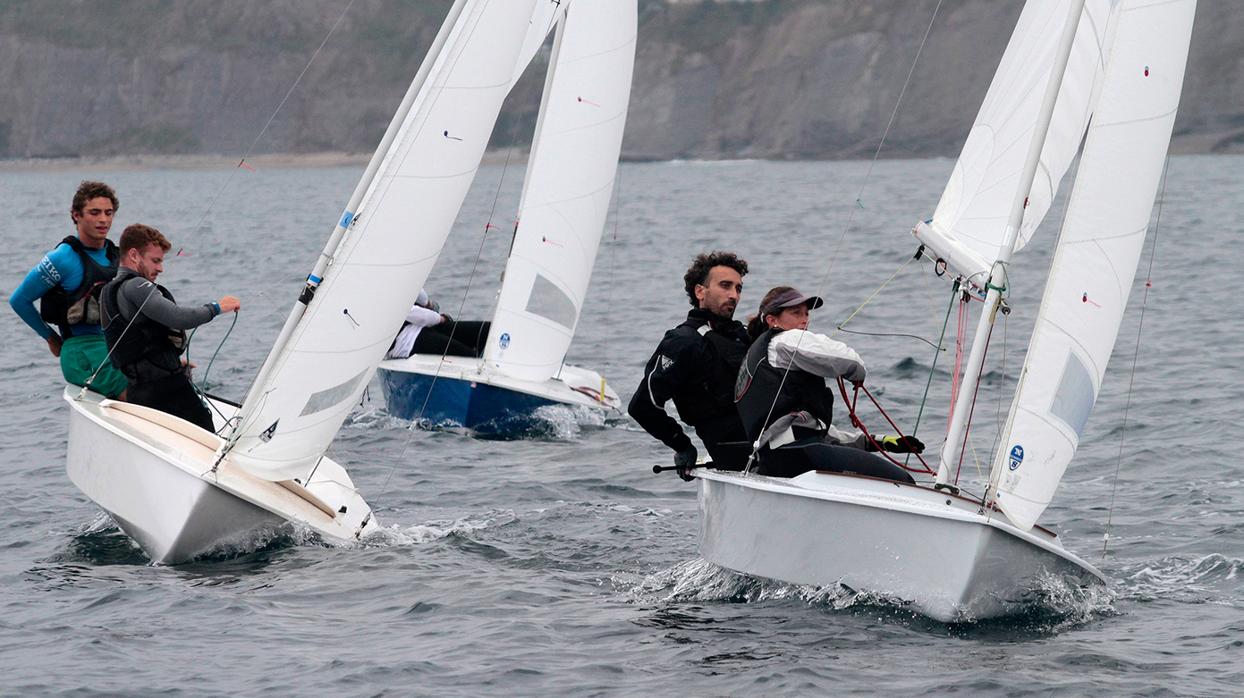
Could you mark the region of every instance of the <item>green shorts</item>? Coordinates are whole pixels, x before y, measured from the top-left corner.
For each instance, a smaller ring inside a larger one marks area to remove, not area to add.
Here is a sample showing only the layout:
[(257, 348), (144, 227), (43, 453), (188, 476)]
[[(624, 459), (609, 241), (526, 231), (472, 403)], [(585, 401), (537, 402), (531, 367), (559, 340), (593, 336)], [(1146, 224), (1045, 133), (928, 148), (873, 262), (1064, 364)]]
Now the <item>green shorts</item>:
[(114, 399), (127, 388), (127, 378), (107, 360), (108, 351), (104, 337), (100, 335), (86, 335), (72, 337), (64, 341), (61, 349), (60, 364), (65, 380), (72, 384), (82, 386), (95, 374), (89, 389)]

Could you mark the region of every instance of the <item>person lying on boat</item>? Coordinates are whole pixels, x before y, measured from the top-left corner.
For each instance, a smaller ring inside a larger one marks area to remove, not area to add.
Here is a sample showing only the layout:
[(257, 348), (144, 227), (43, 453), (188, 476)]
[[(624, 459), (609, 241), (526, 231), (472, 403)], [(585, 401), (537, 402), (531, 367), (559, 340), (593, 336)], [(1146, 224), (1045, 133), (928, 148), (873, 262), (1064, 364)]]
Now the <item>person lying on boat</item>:
[(425, 290), (421, 290), (417, 299), (405, 318), (403, 325), (386, 355), (385, 359), (402, 359), (414, 354), (427, 354), (449, 356), (479, 357), (483, 355), (491, 323), (486, 321), (455, 321), (449, 315), (439, 312), (439, 306), (431, 300)]
[(130, 402), (154, 408), (187, 420), (209, 431), (214, 431), (212, 416), (190, 380), (190, 366), (182, 356), (186, 343), (185, 330), (204, 324), (223, 312), (236, 312), (240, 307), (240, 300), (228, 294), (219, 300), (192, 307), (178, 305), (170, 291), (154, 282), (163, 269), (163, 258), (172, 245), (161, 232), (147, 225), (135, 224), (124, 229), (120, 239), (120, 269), (116, 278), (105, 286), (101, 298), (104, 335), (114, 363), (126, 376), (128, 383), (127, 394)]
[(665, 403), (672, 398), (681, 422), (693, 426), (717, 469), (742, 470), (751, 449), (733, 402), (733, 385), (749, 344), (745, 328), (733, 318), (742, 289), (742, 277), (748, 273), (748, 263), (731, 252), (712, 252), (698, 255), (684, 274), (684, 286), (692, 308), (684, 322), (667, 332), (646, 364), (643, 377), (628, 406), (628, 413), (648, 433), (672, 449), (679, 476), (688, 481), (693, 479), (690, 473), (697, 463), (697, 451), (682, 427), (664, 410)]
[(63, 376), (71, 384), (83, 386), (90, 380), (90, 388), (110, 398), (125, 399), (126, 377), (107, 359), (107, 349), (100, 325), (99, 296), (101, 288), (117, 274), (119, 254), (117, 246), (107, 238), (119, 203), (115, 191), (104, 182), (82, 181), (73, 197), (70, 212), (77, 234), (66, 237), (31, 270), (10, 297), (10, 305), (23, 321), (45, 340), (52, 355), (58, 357)]
[[(807, 331), (809, 311), (824, 304), (820, 297), (806, 296), (790, 286), (781, 286), (771, 289), (763, 298), (757, 315), (749, 320), (748, 333), (754, 338), (737, 378), (735, 397), (739, 416), (755, 449), (756, 473), (776, 477), (793, 477), (813, 469), (859, 474), (910, 483), (915, 482), (905, 470), (869, 452), (876, 449), (862, 432), (840, 430), (832, 425), (833, 393), (825, 379), (841, 377), (850, 382), (863, 382), (867, 371), (858, 354), (847, 345), (820, 334)], [(916, 437), (882, 437), (876, 439), (888, 451), (898, 453), (922, 453), (924, 446)]]

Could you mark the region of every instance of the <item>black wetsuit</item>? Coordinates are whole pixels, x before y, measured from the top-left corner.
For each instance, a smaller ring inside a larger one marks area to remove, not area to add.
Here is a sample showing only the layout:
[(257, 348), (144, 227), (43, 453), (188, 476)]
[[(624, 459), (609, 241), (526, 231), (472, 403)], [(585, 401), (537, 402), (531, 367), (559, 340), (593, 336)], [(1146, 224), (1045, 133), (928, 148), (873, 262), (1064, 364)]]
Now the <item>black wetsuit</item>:
[(791, 426), (793, 441), (774, 448), (765, 443), (757, 453), (756, 473), (776, 477), (793, 477), (813, 469), (859, 474), (911, 483), (913, 479), (905, 470), (866, 450), (863, 442), (845, 445), (827, 439), (832, 418), (833, 394), (824, 377), (796, 368), (784, 371), (772, 366), (768, 359), (770, 342), (782, 332), (770, 329), (757, 338), (748, 351), (736, 385), (737, 407), (751, 444), (759, 439), (763, 431), (776, 421), (792, 413), (803, 412), (819, 424), (815, 426)]
[(708, 451), (715, 468), (740, 470), (745, 464), (751, 449), (733, 400), (734, 383), (747, 349), (748, 339), (745, 328), (739, 322), (718, 317), (705, 310), (696, 309), (689, 312), (687, 320), (667, 332), (646, 365), (644, 375), (628, 406), (628, 412), (648, 433), (679, 453), (693, 447), (690, 439), (677, 422), (664, 411), (664, 404), (672, 398), (681, 421), (693, 427)]
[(472, 357), (483, 357), (491, 325), (489, 321), (461, 321), (449, 320), (440, 324), (422, 328), (416, 338), (411, 353)]

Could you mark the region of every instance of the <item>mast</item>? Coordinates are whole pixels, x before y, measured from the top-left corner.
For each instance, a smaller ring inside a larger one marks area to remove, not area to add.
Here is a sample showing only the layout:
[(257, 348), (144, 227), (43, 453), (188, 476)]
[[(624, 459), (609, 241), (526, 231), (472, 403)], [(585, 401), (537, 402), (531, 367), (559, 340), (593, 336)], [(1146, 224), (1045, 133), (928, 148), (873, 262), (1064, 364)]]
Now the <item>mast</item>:
[(985, 300), (963, 375), (963, 381), (952, 412), (950, 428), (943, 446), (935, 487), (949, 487), (963, 451), (969, 414), (974, 401), (988, 338), (991, 332), (1007, 281), (1007, 269), (1015, 248), (1029, 193), (1031, 189), (1063, 79), (1084, 5), (1084, 0), (1072, 0), (1064, 27), (1055, 64), (1047, 84), (1038, 121), (1035, 127), (1020, 182), (1016, 190), (1002, 243), (991, 269)]

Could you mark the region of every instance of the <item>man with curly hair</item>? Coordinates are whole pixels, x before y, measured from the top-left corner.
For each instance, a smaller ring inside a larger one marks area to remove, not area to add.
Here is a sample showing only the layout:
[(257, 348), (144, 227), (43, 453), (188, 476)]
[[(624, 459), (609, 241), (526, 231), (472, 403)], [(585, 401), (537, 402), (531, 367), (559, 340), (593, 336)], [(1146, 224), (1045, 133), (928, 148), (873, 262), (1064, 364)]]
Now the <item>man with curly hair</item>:
[(46, 343), (51, 354), (59, 359), (63, 376), (68, 383), (83, 386), (89, 381), (92, 389), (108, 397), (124, 399), (127, 380), (107, 359), (107, 349), (100, 325), (99, 290), (117, 274), (119, 255), (117, 246), (107, 238), (119, 203), (115, 191), (103, 182), (83, 181), (77, 189), (69, 211), (77, 233), (66, 237), (33, 268), (10, 297), (10, 306)]
[(715, 468), (741, 470), (751, 450), (734, 402), (734, 384), (750, 343), (745, 327), (733, 318), (742, 289), (742, 277), (748, 273), (748, 263), (731, 252), (711, 252), (698, 255), (684, 275), (685, 289), (692, 307), (685, 321), (665, 334), (646, 366), (643, 377), (628, 406), (628, 412), (647, 432), (674, 450), (678, 474), (685, 480), (693, 480), (690, 470), (696, 466), (697, 451), (682, 427), (665, 412), (664, 404), (672, 398), (681, 421), (693, 427), (706, 448)]

